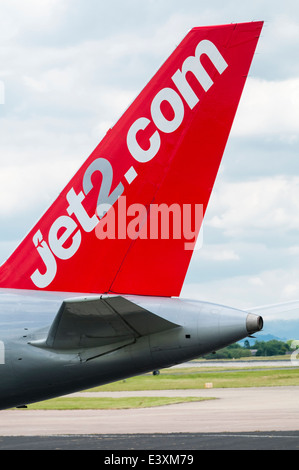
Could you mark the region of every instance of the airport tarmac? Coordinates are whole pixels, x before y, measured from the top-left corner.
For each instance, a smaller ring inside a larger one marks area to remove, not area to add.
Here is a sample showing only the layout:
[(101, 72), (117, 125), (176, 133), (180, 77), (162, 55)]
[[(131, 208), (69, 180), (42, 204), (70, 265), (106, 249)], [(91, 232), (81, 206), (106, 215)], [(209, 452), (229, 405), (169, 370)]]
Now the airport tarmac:
[[(110, 463), (113, 456), (114, 462), (118, 458), (124, 458), (127, 464), (130, 457), (138, 458), (138, 467), (148, 464), (157, 464), (170, 463), (170, 459), (181, 466), (184, 462), (190, 469), (190, 459), (197, 469), (201, 463), (200, 450), (299, 450), (299, 431), (285, 431), (283, 432), (235, 433), (173, 433), (167, 434), (163, 433), (149, 434), (127, 434), (69, 435), (47, 436), (20, 436), (0, 437), (0, 450), (96, 450), (101, 452), (97, 456), (97, 462), (102, 465), (107, 459)], [(271, 457), (276, 456), (272, 452)]]
[[(58, 410), (48, 411), (24, 409), (14, 409), (0, 411), (0, 436), (39, 436), (97, 434), (188, 433), (250, 432), (273, 431), (299, 431), (299, 386), (285, 387), (241, 388), (159, 391), (125, 392), (99, 392), (91, 394), (100, 397), (109, 396), (113, 397), (124, 396), (185, 396), (214, 397), (214, 400), (193, 402), (148, 408), (116, 410)], [(86, 392), (84, 396), (91, 396)]]

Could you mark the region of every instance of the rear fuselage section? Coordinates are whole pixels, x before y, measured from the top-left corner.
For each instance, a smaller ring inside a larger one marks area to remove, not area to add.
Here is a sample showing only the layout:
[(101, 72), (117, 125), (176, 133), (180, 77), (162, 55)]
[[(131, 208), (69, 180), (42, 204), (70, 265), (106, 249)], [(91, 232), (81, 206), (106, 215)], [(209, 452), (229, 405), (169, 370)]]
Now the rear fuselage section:
[(63, 293), (33, 293), (29, 291), (2, 291), (0, 295), (0, 339), (1, 343), (0, 384), (0, 409), (18, 406), (70, 393), (185, 362), (232, 343), (248, 335), (247, 322), (248, 313), (219, 305), (204, 302), (183, 300), (178, 298), (168, 298), (133, 296), (125, 296), (131, 301), (172, 323), (177, 323), (177, 327), (157, 333), (139, 337), (129, 341), (115, 342), (109, 347), (78, 348), (73, 350), (59, 350), (37, 346), (47, 335), (61, 304), (63, 299), (71, 296)]

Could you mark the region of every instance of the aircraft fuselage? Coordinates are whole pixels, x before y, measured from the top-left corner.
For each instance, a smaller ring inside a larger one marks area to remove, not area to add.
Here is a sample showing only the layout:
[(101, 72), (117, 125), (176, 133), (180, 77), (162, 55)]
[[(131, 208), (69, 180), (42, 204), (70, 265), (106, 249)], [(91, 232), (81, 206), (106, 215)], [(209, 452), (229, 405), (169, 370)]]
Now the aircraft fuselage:
[(44, 342), (62, 301), (66, 294), (60, 293), (45, 293), (38, 296), (32, 295), (28, 292), (12, 292), (0, 294), (0, 326), (1, 330), (0, 381), (0, 409), (18, 406), (66, 394), (170, 366), (195, 358), (244, 338), (254, 331), (261, 329), (262, 325), (260, 317), (238, 310), (210, 303), (172, 298), (126, 296), (131, 301), (136, 302), (147, 310), (172, 323), (180, 322), (179, 326), (163, 331), (127, 340), (121, 339), (113, 344), (62, 350), (50, 348)]

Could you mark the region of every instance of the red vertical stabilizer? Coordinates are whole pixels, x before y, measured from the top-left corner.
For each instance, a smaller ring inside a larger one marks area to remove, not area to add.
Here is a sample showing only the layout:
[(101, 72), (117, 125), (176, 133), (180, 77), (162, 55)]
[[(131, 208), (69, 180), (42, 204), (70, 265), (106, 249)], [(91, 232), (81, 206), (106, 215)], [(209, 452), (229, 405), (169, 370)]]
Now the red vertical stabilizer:
[(73, 292), (103, 293), (108, 292), (146, 295), (179, 296), (183, 284), (201, 222), (200, 207), (204, 215), (247, 76), (262, 27), (262, 22), (200, 27), (192, 29), (112, 129), (108, 133), (55, 201), (0, 270), (0, 287)]

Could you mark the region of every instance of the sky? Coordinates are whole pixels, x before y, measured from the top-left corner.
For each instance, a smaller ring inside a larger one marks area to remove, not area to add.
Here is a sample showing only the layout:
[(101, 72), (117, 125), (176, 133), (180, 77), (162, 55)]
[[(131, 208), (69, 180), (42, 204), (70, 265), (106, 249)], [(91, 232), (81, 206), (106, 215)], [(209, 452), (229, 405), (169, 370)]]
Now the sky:
[(0, 264), (6, 259), (97, 145), (106, 132), (116, 121), (190, 29), (197, 26), (261, 20), (265, 23), (205, 218), (202, 247), (194, 253), (182, 292), (183, 296), (244, 308), (299, 299), (299, 3), (295, 0), (252, 0), (246, 3), (235, 0), (179, 0), (109, 0), (0, 0), (0, 184)]

